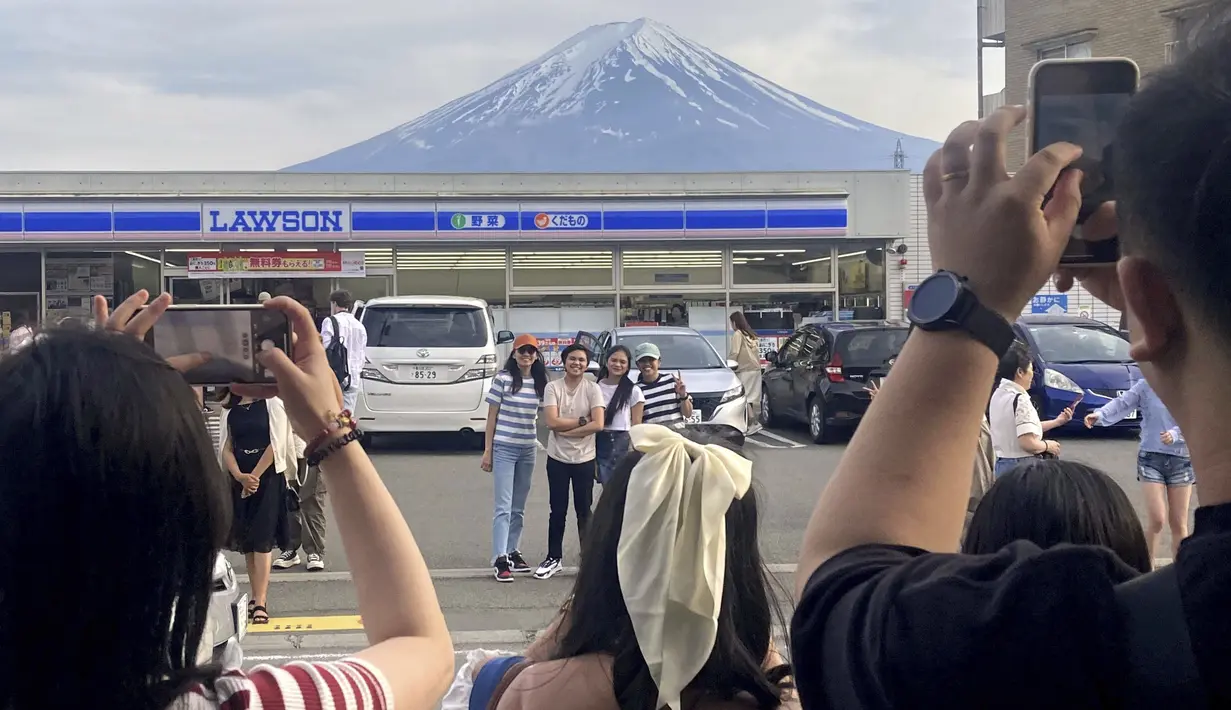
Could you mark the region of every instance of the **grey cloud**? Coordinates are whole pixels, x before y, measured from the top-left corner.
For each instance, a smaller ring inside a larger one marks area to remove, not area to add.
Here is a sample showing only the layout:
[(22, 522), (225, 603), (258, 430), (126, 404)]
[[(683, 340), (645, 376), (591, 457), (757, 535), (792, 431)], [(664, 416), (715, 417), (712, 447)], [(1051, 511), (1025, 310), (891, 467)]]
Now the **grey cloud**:
[[(618, 4), (560, 0), (439, 2), (299, 0), (105, 0), (0, 0), (0, 89), (9, 103), (9, 114), (0, 106), (0, 170), (9, 166), (5, 155), (69, 149), (49, 145), (77, 139), (76, 152), (90, 152), (86, 137), (66, 138), (62, 118), (57, 135), (37, 124), (16, 126), (25, 106), (70, 106), (83, 77), (109, 81), (139, 93), (142, 106), (162, 105), (153, 115), (170, 116), (198, 138), (184, 156), (216, 155), (209, 133), (228, 130), (227, 115), (201, 117), (187, 111), (232, 110), (238, 104), (253, 115), (296, 126), (243, 126), (246, 131), (313, 136), (298, 155), (272, 155), (267, 159), (270, 167), (309, 157), (316, 148), (334, 148), (369, 137), (489, 83), (589, 25), (649, 16), (796, 91), (821, 100), (834, 95), (843, 101), (833, 107), (872, 120), (883, 120), (891, 98), (860, 94), (882, 90), (869, 71), (925, 68), (940, 86), (973, 79), (973, 11), (968, 0), (780, 0), (767, 6), (740, 0), (635, 0)], [(906, 100), (893, 127), (914, 133), (937, 134), (931, 125), (916, 125), (916, 105)], [(131, 112), (116, 112), (124, 125), (101, 125), (108, 118), (84, 114), (78, 119), (99, 121), (84, 137), (133, 130)], [(5, 146), (4, 131), (24, 136), (19, 145)]]

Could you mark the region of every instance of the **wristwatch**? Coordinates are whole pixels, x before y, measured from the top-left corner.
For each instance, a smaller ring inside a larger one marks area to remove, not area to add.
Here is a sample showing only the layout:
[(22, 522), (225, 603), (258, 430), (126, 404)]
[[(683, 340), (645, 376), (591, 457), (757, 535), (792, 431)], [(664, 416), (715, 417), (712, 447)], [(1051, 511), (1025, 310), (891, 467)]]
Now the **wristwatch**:
[(913, 293), (908, 311), (908, 318), (913, 326), (925, 331), (963, 331), (987, 347), (999, 358), (1003, 357), (1016, 339), (1012, 326), (998, 313), (988, 308), (980, 302), (977, 296), (967, 285), (967, 279), (948, 271), (942, 270), (924, 280)]
[(579, 426), (584, 426), (588, 423), (587, 417), (583, 416), (579, 416)]

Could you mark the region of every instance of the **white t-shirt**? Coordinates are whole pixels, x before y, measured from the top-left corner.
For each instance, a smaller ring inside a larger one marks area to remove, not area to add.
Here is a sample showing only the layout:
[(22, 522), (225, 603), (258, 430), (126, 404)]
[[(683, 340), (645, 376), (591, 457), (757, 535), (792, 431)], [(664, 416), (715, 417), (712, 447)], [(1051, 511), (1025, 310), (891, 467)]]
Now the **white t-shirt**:
[(1010, 459), (1030, 457), (1034, 455), (1021, 447), (1018, 436), (1032, 433), (1040, 437), (1044, 434), (1041, 421), (1027, 392), (1015, 382), (1003, 378), (991, 398), (989, 409), (989, 419), (993, 445), (997, 457)]
[[(594, 408), (604, 408), (604, 403), (602, 393), (597, 384), (591, 380), (583, 378), (574, 390), (570, 391), (564, 378), (549, 381), (545, 389), (543, 403), (544, 407), (556, 406), (558, 416), (565, 418), (591, 417)], [(549, 431), (546, 450), (549, 457), (565, 463), (585, 463), (596, 459), (595, 434), (578, 437), (564, 437), (553, 431)]]
[[(347, 348), (348, 368), (351, 379), (350, 386), (350, 391), (358, 391), (361, 386), (361, 374), (366, 358), (367, 332), (364, 326), (349, 312), (341, 312), (334, 315), (337, 320), (343, 344)], [(321, 331), (323, 344), (327, 347), (333, 342), (334, 337), (332, 320), (327, 316), (322, 323)]]
[[(628, 431), (631, 427), (631, 411), (634, 406), (645, 401), (644, 395), (641, 389), (634, 383), (625, 406), (618, 411), (613, 413), (608, 406), (605, 411), (605, 430), (620, 431)], [(609, 405), (619, 385), (607, 384), (601, 381), (598, 384), (603, 396), (604, 404)]]

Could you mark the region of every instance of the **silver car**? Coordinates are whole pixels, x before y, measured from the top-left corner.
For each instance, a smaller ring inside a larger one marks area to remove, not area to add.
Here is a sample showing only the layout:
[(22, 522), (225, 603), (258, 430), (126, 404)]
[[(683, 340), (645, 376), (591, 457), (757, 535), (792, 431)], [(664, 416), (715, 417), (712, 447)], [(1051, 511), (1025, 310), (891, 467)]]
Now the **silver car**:
[(228, 670), (242, 667), (243, 656), (241, 644), (246, 635), (248, 594), (240, 591), (233, 568), (221, 551), (216, 558), (213, 570), (211, 597), (206, 627), (198, 657), (198, 663), (217, 663)]
[[(651, 342), (661, 351), (660, 372), (671, 374), (679, 372), (693, 401), (694, 408), (693, 416), (685, 423), (694, 424), (701, 423), (730, 426), (742, 433), (747, 433), (746, 402), (744, 389), (734, 371), (736, 363), (719, 354), (710, 342), (697, 331), (689, 328), (668, 326), (619, 327), (599, 335), (596, 349), (600, 357), (616, 345), (622, 345), (634, 352), (640, 343)], [(640, 376), (635, 363), (631, 363), (630, 376), (636, 381)], [(599, 362), (592, 362), (590, 370), (595, 373), (599, 368)]]

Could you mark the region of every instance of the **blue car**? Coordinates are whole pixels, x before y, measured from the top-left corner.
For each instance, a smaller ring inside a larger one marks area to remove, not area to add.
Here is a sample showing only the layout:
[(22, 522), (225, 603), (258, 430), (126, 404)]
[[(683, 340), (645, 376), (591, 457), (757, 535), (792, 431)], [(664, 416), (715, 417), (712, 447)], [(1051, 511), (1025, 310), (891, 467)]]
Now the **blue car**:
[[(1028, 392), (1043, 421), (1054, 418), (1080, 398), (1073, 419), (1063, 430), (1084, 430), (1083, 418), (1127, 389), (1142, 375), (1129, 354), (1129, 344), (1121, 332), (1105, 324), (1088, 318), (1068, 316), (1033, 315), (1021, 317), (1014, 325), (1018, 338), (1030, 346), (1034, 368), (1034, 380)], [(1139, 413), (1135, 411), (1111, 428), (1139, 428)]]

